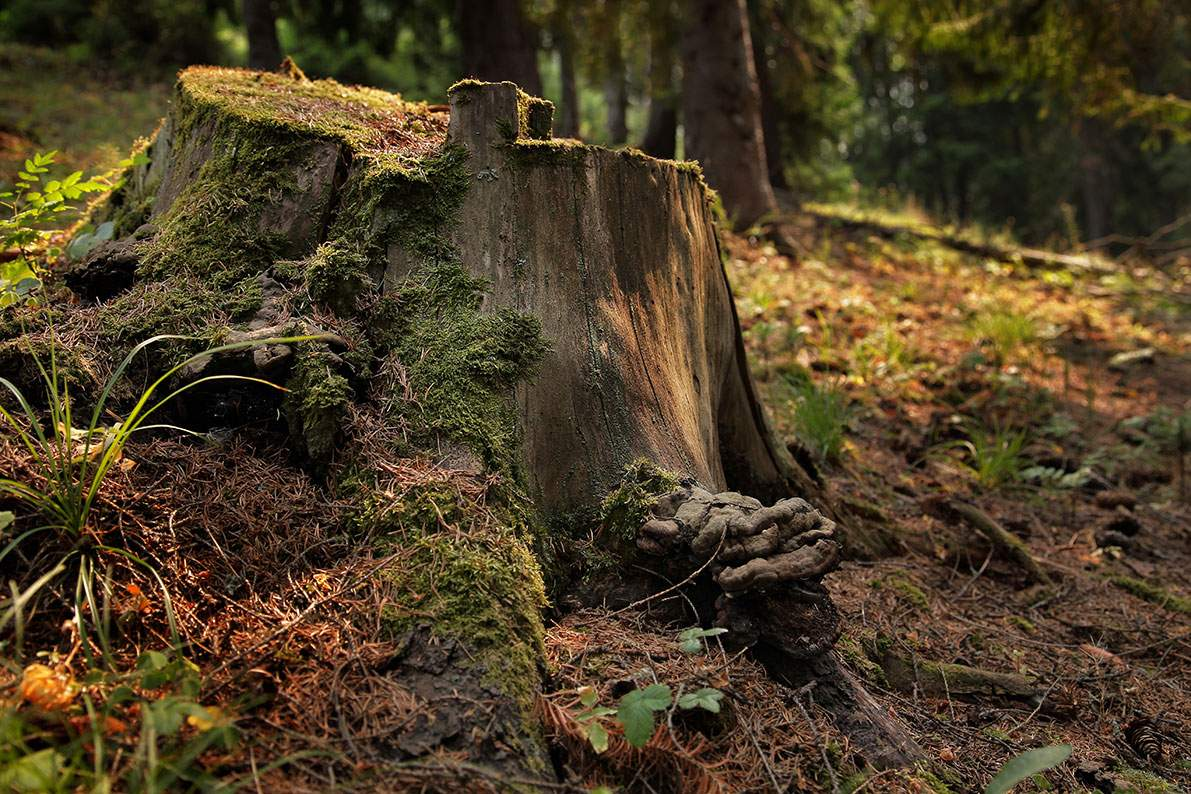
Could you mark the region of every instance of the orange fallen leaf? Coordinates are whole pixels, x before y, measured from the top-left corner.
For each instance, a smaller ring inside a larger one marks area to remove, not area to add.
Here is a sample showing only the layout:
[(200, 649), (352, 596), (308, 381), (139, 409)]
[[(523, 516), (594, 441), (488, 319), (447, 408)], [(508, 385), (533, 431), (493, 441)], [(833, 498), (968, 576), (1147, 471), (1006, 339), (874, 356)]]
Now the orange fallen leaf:
[(1127, 663), (1117, 655), (1107, 650), (1091, 644), (1082, 644), (1079, 646), (1081, 651), (1098, 662), (1105, 662), (1110, 663), (1120, 669), (1126, 669)]
[(212, 706), (203, 707), (206, 716), (193, 714), (187, 717), (187, 723), (201, 732), (209, 730), (213, 728), (227, 724), (229, 721), (228, 716), (223, 710), (218, 707)]
[(18, 692), (20, 698), (29, 703), (49, 711), (64, 709), (72, 703), (78, 691), (78, 686), (69, 672), (55, 670), (43, 664), (32, 664), (25, 668)]

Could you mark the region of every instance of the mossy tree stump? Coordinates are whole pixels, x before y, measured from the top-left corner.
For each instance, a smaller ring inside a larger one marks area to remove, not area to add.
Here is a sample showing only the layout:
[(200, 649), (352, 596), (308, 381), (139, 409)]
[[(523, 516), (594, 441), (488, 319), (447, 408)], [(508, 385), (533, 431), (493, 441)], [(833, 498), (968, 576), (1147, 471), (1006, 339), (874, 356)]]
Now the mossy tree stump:
[[(391, 604), (380, 622), (401, 647), (389, 670), (426, 704), (430, 717), (380, 743), (399, 758), (450, 749), (504, 769), (544, 775), (549, 765), (532, 710), (541, 679), (543, 586), (541, 550), (565, 545), (574, 526), (634, 488), (627, 516), (639, 550), (660, 555), (677, 573), (704, 565), (724, 585), (719, 613), (765, 639), (800, 629), (789, 621), (758, 620), (750, 606), (793, 605), (781, 587), (793, 580), (813, 590), (837, 557), (832, 524), (799, 499), (767, 508), (731, 488), (771, 502), (800, 494), (815, 502), (819, 492), (771, 433), (752, 387), (704, 183), (695, 166), (551, 138), (552, 106), (507, 84), (462, 82), (450, 90), (450, 113), (381, 92), (298, 76), (195, 67), (181, 73), (172, 113), (105, 211), (121, 238), (96, 250), (73, 282), (115, 329), (123, 319), (142, 332), (198, 332), (209, 337), (260, 338), (298, 332), (325, 334), (318, 344), (267, 347), (206, 366), (258, 373), (289, 385), (283, 408), (295, 457), (361, 503), (356, 523), (401, 559), (379, 577)], [(481, 504), (450, 481), (395, 498), (384, 482), (390, 461), (425, 455), (457, 475), (499, 483)], [(821, 655), (834, 637), (834, 611), (817, 595), (806, 611), (821, 623), (798, 647)], [(622, 473), (641, 458), (668, 475), (625, 484)], [(718, 526), (725, 559), (704, 541)], [(134, 340), (113, 332), (113, 350)], [(677, 514), (700, 518), (678, 528)], [(153, 295), (164, 308), (143, 312)]]

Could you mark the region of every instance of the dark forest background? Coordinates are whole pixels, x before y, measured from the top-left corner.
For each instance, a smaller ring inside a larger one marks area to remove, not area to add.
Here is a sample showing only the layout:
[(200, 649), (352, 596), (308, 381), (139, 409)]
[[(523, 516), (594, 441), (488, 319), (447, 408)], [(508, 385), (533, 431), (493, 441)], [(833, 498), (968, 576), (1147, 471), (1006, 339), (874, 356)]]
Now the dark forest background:
[[(1191, 211), (1191, 13), (1186, 2), (1099, 0), (748, 0), (747, 9), (770, 180), (780, 197), (895, 207), (915, 204), (941, 220), (1008, 232), (1024, 242), (1071, 250), (1109, 236), (1145, 237)], [(0, 35), (12, 42), (48, 46), (79, 67), (129, 80), (168, 80), (173, 69), (194, 62), (271, 68), (288, 52), (309, 75), (394, 89), (411, 98), (442, 102), (448, 85), (463, 76), (513, 80), (557, 103), (556, 132), (603, 144), (636, 146), (660, 157), (683, 157), (682, 48), (695, 46), (684, 32), (699, 4), (672, 0), (274, 0), (6, 0), (0, 4)]]

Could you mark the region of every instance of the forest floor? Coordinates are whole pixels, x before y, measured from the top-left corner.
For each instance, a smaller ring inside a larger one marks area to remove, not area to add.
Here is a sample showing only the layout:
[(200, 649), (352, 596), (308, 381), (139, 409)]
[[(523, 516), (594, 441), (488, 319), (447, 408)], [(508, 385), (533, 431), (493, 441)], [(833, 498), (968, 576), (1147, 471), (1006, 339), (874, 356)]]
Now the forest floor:
[[(1191, 389), (1187, 271), (1161, 273), (1137, 261), (1111, 276), (1079, 276), (1063, 271), (1039, 272), (971, 257), (913, 237), (890, 239), (805, 222), (798, 228), (803, 253), (795, 262), (752, 240), (728, 238), (729, 265), (755, 374), (781, 432), (808, 447), (831, 491), (880, 507), (895, 553), (846, 563), (827, 583), (846, 618), (843, 654), (887, 706), (909, 722), (917, 739), (961, 782), (971, 787), (1020, 750), (1058, 743), (1073, 744), (1073, 759), (1053, 781), (1064, 789), (1117, 785), (1159, 791), (1191, 783), (1191, 517), (1185, 468)], [(1004, 547), (996, 548), (970, 525), (930, 507), (942, 497), (974, 505), (1022, 540), (1049, 581), (1037, 581)], [(1035, 681), (1026, 697), (997, 695), (990, 682), (946, 680), (937, 663), (959, 663), (983, 670), (1023, 675)]]
[[(788, 229), (798, 255), (785, 257), (759, 237), (724, 235), (727, 262), (755, 378), (780, 434), (857, 517), (850, 560), (825, 581), (845, 618), (839, 651), (845, 663), (924, 748), (928, 763), (912, 769), (878, 772), (858, 770), (852, 750), (815, 704), (813, 689), (794, 691), (771, 680), (760, 665), (709, 642), (706, 655), (679, 651), (677, 626), (658, 626), (648, 614), (583, 611), (559, 617), (546, 633), (551, 692), (538, 704), (554, 741), (568, 749), (576, 782), (635, 779), (640, 790), (669, 776), (693, 791), (979, 791), (1004, 762), (1028, 748), (1071, 743), (1072, 760), (1025, 785), (1037, 790), (1178, 791), (1191, 785), (1191, 490), (1185, 469), (1191, 390), (1191, 299), (1186, 261), (1160, 271), (1134, 260), (1109, 276), (1033, 270), (967, 255), (909, 235), (885, 237), (795, 216)], [(349, 619), (377, 606), (352, 601), (352, 585), (375, 570), (329, 531), (341, 507), (283, 464), (235, 445), (218, 450), (156, 440), (130, 449), (131, 463), (114, 477), (106, 502), (122, 525), (163, 550), (162, 576), (179, 583), (176, 606), (211, 678), (215, 702), (260, 690), (275, 704), (243, 719), (245, 733), (270, 738), (266, 752), (306, 771), (311, 791), (328, 782), (314, 761), (299, 760), (303, 734), (338, 740), (345, 724), (359, 736), (409, 719), (416, 707), (363, 665), (326, 668), (334, 650), (350, 644), (358, 659), (384, 658), (386, 648), (360, 646)], [(100, 168), (118, 161), (133, 138), (150, 133), (170, 94), (165, 85), (111, 86), (101, 77), (63, 76), (37, 52), (0, 53), (0, 169), (8, 174), (34, 150), (59, 148), (70, 167)], [(645, 665), (674, 687), (717, 686), (730, 701), (731, 723), (673, 722), (642, 752), (617, 743), (602, 757), (591, 755), (572, 718), (577, 688), (594, 683), (610, 691)], [(974, 507), (1025, 545), (994, 544), (955, 513), (955, 505)], [(120, 619), (150, 622), (162, 609), (130, 585)], [(190, 569), (185, 550), (213, 545), (226, 559), (207, 570)], [(295, 783), (295, 772), (256, 768), (245, 779)], [(393, 477), (412, 489), (431, 475), (413, 464)]]

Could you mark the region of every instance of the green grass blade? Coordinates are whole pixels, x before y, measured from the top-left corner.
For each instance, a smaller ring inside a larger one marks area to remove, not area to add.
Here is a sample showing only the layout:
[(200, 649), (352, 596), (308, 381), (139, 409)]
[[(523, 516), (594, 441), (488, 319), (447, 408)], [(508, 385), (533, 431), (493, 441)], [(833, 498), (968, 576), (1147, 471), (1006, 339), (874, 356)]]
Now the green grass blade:
[(1071, 755), (1072, 745), (1062, 744), (1027, 751), (1008, 761), (986, 788), (984, 794), (1006, 794), (1019, 783), (1039, 773), (1062, 763)]
[(44, 574), (24, 591), (14, 596), (9, 607), (0, 618), (0, 631), (2, 631), (13, 618), (15, 610), (24, 608), (25, 604), (31, 599), (46, 585), (66, 570), (66, 561), (70, 555), (66, 556), (51, 570)]
[(155, 567), (136, 555), (126, 550), (109, 546), (99, 546), (98, 548), (104, 551), (120, 555), (140, 566), (151, 574), (157, 582), (162, 592), (164, 605), (173, 643), (177, 647), (181, 645), (171, 598), (167, 586)]

